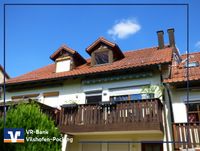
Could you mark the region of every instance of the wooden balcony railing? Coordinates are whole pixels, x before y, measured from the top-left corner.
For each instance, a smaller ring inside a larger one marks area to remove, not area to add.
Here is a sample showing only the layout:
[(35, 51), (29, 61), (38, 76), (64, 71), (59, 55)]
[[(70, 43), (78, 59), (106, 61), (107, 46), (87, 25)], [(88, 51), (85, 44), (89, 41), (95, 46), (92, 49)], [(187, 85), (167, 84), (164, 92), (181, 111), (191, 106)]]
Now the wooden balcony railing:
[(177, 142), (174, 146), (176, 150), (190, 148), (199, 148), (200, 146), (200, 123), (174, 123), (173, 126), (174, 137), (174, 141)]
[(62, 132), (68, 133), (87, 132), (92, 132), (115, 131), (127, 131), (150, 130), (157, 130), (162, 131), (163, 127), (162, 126), (162, 105), (159, 99), (151, 99), (149, 100), (131, 101), (112, 103), (92, 104), (70, 105), (66, 105), (62, 106), (60, 116), (60, 121), (59, 125)]

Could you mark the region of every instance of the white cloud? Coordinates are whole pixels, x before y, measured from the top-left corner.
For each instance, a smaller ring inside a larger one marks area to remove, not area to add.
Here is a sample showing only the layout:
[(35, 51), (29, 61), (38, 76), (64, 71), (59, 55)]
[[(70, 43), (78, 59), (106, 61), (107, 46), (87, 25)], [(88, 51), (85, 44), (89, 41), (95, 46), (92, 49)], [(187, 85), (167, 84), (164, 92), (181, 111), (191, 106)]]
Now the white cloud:
[(108, 34), (112, 36), (113, 39), (119, 38), (120, 39), (124, 39), (138, 32), (141, 28), (141, 26), (136, 20), (132, 19), (124, 19), (120, 21), (115, 24), (112, 28), (108, 30)]
[(200, 41), (198, 41), (197, 43), (196, 41), (195, 47), (198, 49), (200, 49)]

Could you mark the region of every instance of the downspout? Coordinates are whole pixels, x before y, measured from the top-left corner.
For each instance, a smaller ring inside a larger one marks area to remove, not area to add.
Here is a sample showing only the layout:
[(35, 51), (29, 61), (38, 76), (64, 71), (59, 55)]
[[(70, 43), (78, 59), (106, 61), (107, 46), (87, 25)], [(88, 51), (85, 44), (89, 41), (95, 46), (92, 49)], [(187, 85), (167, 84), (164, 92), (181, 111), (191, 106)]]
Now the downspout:
[(165, 83), (163, 83), (164, 87), (166, 88), (169, 101), (169, 105), (171, 120), (171, 122), (174, 123), (174, 116), (172, 110), (173, 112), (172, 105), (172, 101), (170, 93), (169, 85)]
[[(167, 126), (166, 115), (166, 111), (164, 108), (163, 112), (164, 114), (164, 118), (163, 118), (165, 126), (164, 125), (164, 130), (166, 133), (166, 141), (168, 142), (169, 141), (168, 130), (166, 126)], [(161, 65), (159, 63), (158, 67), (160, 75), (161, 84), (164, 85), (165, 88), (165, 86), (163, 82), (163, 77)], [(164, 106), (165, 104), (166, 106), (165, 98), (165, 94), (166, 93), (162, 92), (163, 96), (162, 98)], [(169, 151), (169, 143), (167, 143), (167, 144), (166, 147), (167, 145), (167, 150)]]

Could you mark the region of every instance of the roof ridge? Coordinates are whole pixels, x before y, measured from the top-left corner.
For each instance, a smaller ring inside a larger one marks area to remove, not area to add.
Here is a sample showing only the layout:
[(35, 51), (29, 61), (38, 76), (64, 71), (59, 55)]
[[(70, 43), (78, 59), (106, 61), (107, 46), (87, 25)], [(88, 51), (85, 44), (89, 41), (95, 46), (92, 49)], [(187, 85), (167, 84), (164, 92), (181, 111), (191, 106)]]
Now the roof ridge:
[[(189, 55), (196, 54), (200, 54), (200, 52), (191, 52), (193, 53), (189, 53)], [(186, 55), (188, 54), (181, 54), (181, 57)]]

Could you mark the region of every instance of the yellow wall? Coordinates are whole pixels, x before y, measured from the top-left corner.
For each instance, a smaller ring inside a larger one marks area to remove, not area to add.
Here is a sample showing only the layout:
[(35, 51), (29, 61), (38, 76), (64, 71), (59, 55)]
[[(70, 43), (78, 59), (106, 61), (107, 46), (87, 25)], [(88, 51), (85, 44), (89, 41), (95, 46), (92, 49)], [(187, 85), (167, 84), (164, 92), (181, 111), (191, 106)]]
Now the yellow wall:
[[(163, 139), (163, 135), (160, 131), (160, 133), (150, 133), (130, 134), (113, 134), (107, 135), (109, 134), (87, 135), (77, 135), (73, 137), (73, 143), (68, 143), (67, 151), (82, 151), (82, 143), (79, 142), (90, 141), (105, 141), (103, 142), (110, 141), (146, 141), (162, 141)], [(140, 151), (141, 149), (141, 143), (131, 143), (130, 146), (130, 151)], [(107, 143), (103, 143), (101, 147), (101, 151), (107, 151), (108, 145)]]

